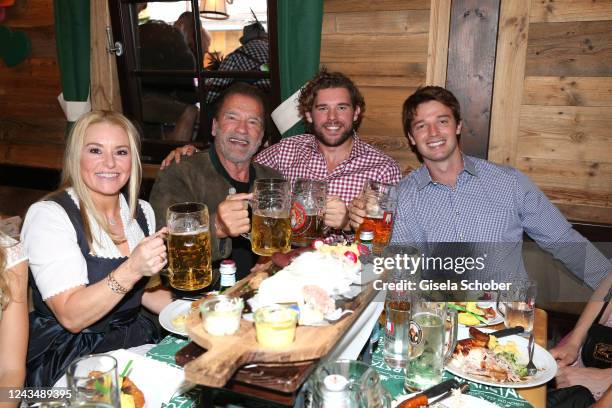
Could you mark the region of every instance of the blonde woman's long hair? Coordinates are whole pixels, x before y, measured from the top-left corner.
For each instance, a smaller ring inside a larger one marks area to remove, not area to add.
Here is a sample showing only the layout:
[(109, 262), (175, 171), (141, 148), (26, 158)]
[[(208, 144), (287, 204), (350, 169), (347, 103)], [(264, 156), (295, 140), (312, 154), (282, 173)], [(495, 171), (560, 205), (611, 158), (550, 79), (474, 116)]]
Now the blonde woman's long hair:
[(58, 191), (63, 191), (70, 187), (73, 188), (79, 200), (80, 211), (83, 222), (85, 233), (90, 249), (92, 249), (92, 235), (87, 214), (92, 215), (98, 224), (116, 243), (120, 238), (111, 233), (108, 222), (104, 216), (96, 209), (90, 192), (82, 178), (80, 164), (83, 149), (85, 142), (86, 133), (90, 126), (101, 123), (106, 123), (117, 126), (124, 130), (128, 136), (131, 159), (131, 170), (127, 189), (129, 209), (131, 218), (135, 218), (142, 173), (139, 151), (140, 147), (140, 140), (138, 132), (134, 125), (124, 116), (117, 112), (101, 110), (88, 112), (80, 117), (74, 125), (70, 133), (65, 150), (63, 167), (60, 186)]
[(5, 250), (1, 244), (0, 246), (0, 310), (4, 310), (8, 305), (10, 301), (11, 297), (10, 288), (9, 289), (8, 279), (6, 275), (7, 271), (5, 268), (6, 264), (6, 254)]

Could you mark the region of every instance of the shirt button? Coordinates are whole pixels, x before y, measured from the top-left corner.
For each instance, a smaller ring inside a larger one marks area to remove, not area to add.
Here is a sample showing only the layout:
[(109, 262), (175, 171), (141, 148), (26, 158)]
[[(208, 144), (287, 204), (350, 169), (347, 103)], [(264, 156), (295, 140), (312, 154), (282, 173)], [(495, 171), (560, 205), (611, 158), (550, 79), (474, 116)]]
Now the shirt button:
[(458, 211), (457, 210), (455, 214), (458, 215), (461, 213)]
[(461, 234), (460, 232), (459, 237), (462, 241), (464, 237), (463, 233), (462, 232)]

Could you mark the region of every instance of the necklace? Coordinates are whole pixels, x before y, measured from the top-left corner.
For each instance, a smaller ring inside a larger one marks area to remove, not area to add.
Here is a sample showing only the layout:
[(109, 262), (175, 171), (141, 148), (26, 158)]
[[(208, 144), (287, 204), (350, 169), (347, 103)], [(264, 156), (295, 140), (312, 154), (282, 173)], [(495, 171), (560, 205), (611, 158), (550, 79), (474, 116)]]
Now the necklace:
[(117, 223), (116, 219), (108, 217), (107, 216), (107, 220), (110, 226), (116, 226), (117, 224)]

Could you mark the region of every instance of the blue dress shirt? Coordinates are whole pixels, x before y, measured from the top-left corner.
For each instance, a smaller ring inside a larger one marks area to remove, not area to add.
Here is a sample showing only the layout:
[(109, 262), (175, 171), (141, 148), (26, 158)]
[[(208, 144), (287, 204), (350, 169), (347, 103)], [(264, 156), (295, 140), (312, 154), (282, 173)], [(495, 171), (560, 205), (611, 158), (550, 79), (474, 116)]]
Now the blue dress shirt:
[(433, 243), (463, 243), (464, 247), (477, 245), (487, 249), (486, 272), (470, 275), (475, 278), (502, 279), (508, 281), (519, 281), (527, 278), (522, 256), (523, 231), (528, 234), (542, 248), (564, 263), (569, 270), (594, 289), (612, 268), (612, 263), (584, 237), (580, 235), (534, 183), (525, 175), (513, 167), (499, 165), (463, 154), (464, 168), (458, 176), (454, 187), (432, 181), (428, 169), (423, 165), (404, 178), (398, 186), (399, 192), (398, 206), (391, 240), (392, 244), (413, 244), (431, 256)]

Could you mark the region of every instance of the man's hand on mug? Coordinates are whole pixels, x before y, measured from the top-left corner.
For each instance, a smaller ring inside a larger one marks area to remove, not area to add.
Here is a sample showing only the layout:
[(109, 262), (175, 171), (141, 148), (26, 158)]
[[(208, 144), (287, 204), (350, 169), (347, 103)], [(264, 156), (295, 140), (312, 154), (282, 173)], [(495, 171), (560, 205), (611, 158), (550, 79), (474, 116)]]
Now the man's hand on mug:
[(324, 220), (325, 225), (332, 228), (341, 229), (347, 224), (348, 220), (348, 211), (345, 204), (339, 197), (335, 196), (327, 196), (326, 203), (325, 211)]
[(167, 157), (163, 160), (160, 166), (160, 170), (162, 170), (169, 166), (174, 160), (178, 164), (181, 160), (181, 156), (191, 156), (199, 150), (193, 145), (185, 145), (175, 149), (169, 153)]
[(217, 208), (215, 220), (216, 226), (215, 231), (217, 238), (235, 237), (243, 233), (249, 232), (250, 228), (250, 221), (248, 215), (248, 201), (254, 197), (252, 193), (246, 194), (243, 193), (239, 194), (233, 194), (226, 197), (225, 201), (221, 202)]
[(349, 221), (352, 228), (356, 231), (359, 227), (363, 221), (366, 215), (365, 206), (365, 201), (360, 197), (354, 199), (351, 203), (349, 207)]

